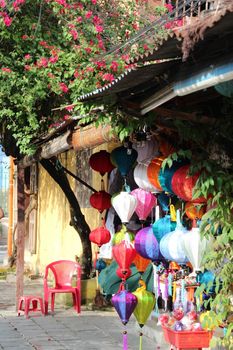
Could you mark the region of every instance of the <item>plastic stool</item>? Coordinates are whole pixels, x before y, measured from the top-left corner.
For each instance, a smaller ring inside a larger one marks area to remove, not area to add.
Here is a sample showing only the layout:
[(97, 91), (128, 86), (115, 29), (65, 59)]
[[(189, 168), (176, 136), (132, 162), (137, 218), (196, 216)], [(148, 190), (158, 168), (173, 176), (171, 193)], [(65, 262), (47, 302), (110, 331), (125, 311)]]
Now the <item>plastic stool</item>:
[[(24, 311), (24, 314), (26, 318), (29, 318), (28, 314), (30, 310), (31, 311), (35, 312), (36, 311), (41, 311), (41, 312), (44, 316), (44, 309), (43, 298), (38, 296), (28, 295), (24, 296), (21, 296), (19, 300), (18, 307), (18, 316), (20, 316), (20, 311)], [(40, 307), (38, 310), (38, 304), (39, 302)], [(30, 306), (31, 303), (31, 308)]]

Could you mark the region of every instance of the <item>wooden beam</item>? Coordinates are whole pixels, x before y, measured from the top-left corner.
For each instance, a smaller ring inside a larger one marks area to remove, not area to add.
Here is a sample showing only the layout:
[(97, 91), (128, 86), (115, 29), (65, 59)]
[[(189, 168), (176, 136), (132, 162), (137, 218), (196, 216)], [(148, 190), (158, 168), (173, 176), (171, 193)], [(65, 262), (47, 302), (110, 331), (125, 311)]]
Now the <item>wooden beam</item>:
[(24, 181), (24, 169), (18, 165), (17, 170), (17, 196), (18, 194), (17, 201), (18, 208), (17, 215), (17, 240), (16, 244), (17, 248), (16, 273), (16, 312), (19, 298), (23, 295), (24, 285), (24, 258), (25, 238), (24, 240), (25, 234), (25, 204)]
[(211, 125), (215, 123), (216, 121), (216, 119), (211, 117), (205, 116), (199, 116), (193, 113), (190, 113), (173, 110), (161, 107), (158, 107), (152, 111), (156, 112), (159, 116), (175, 120), (176, 119), (189, 121), (202, 124), (209, 124)]

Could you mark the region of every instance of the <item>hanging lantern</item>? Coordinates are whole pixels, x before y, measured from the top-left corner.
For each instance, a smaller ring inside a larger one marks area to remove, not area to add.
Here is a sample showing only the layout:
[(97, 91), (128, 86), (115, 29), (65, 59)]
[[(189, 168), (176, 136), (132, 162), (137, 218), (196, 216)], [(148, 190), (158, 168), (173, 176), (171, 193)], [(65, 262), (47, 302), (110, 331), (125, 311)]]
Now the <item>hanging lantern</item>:
[(121, 322), (125, 325), (127, 324), (137, 304), (137, 297), (133, 294), (127, 290), (123, 289), (117, 293), (112, 297), (111, 301), (121, 320)]
[(99, 227), (91, 231), (89, 235), (89, 238), (91, 242), (97, 244), (99, 247), (109, 242), (111, 238), (111, 235), (109, 231), (103, 226), (101, 227)]
[(93, 193), (90, 197), (90, 203), (92, 207), (96, 209), (101, 213), (105, 210), (110, 208), (111, 206), (111, 195), (103, 190), (101, 190), (101, 191)]
[(113, 196), (111, 201), (113, 207), (117, 213), (120, 218), (122, 223), (128, 223), (134, 212), (137, 206), (137, 199), (132, 195), (127, 192), (121, 191), (123, 192), (121, 192), (115, 196)]
[(186, 165), (181, 167), (173, 174), (172, 181), (171, 183), (173, 192), (180, 198), (184, 200), (185, 201), (191, 201), (197, 203), (207, 202), (206, 201), (206, 199), (202, 197), (194, 200), (192, 198), (193, 194), (193, 190), (200, 175), (201, 174), (197, 173), (189, 177), (189, 173), (190, 165)]
[(95, 153), (91, 155), (90, 160), (89, 158), (89, 163), (92, 169), (100, 173), (102, 177), (106, 173), (108, 173), (112, 171), (115, 167), (112, 163), (110, 159), (110, 153), (105, 150), (101, 150), (101, 151)]
[(180, 212), (181, 211), (177, 210), (177, 222), (176, 229), (173, 231), (163, 236), (160, 242), (160, 250), (162, 254), (167, 260), (174, 261), (179, 264), (184, 264), (188, 262), (188, 259), (183, 248), (182, 241), (184, 235), (188, 232), (181, 223), (180, 218)]
[(158, 154), (158, 141), (154, 138), (150, 139), (152, 140), (147, 140), (143, 142), (143, 147), (139, 142), (139, 146), (138, 144), (133, 144), (133, 148), (138, 152), (137, 162), (140, 163), (148, 159), (150, 159), (157, 154)]
[(125, 239), (126, 231), (129, 237), (130, 242), (133, 242), (135, 237), (133, 233), (128, 231), (125, 225), (122, 225), (122, 226), (121, 230), (114, 234), (113, 238), (112, 239), (112, 245), (115, 245), (121, 243), (124, 239), (125, 241)]
[(182, 161), (173, 161), (172, 165), (170, 168), (167, 164), (164, 169), (161, 168), (159, 172), (159, 177), (158, 175), (159, 182), (164, 192), (173, 193), (172, 186), (172, 178), (174, 174), (180, 167), (186, 165), (184, 164), (188, 162)]
[(134, 292), (133, 293), (136, 297), (138, 302), (136, 307), (134, 310), (134, 316), (135, 316), (140, 327), (143, 327), (151, 313), (154, 307), (155, 303), (155, 299), (154, 295), (150, 292), (146, 290), (146, 285), (144, 281), (140, 279), (139, 283), (140, 287)]
[(159, 182), (159, 178), (158, 178), (162, 163), (165, 158), (163, 157), (157, 157), (153, 159), (152, 160), (148, 166), (147, 171), (147, 175), (150, 182), (158, 191), (162, 191), (162, 188)]
[(145, 163), (139, 163), (141, 164), (137, 164), (134, 170), (134, 179), (139, 188), (141, 188), (148, 192), (157, 193), (159, 192), (151, 183), (148, 178), (147, 173), (147, 169), (149, 164)]
[(120, 172), (122, 176), (126, 176), (135, 163), (136, 162), (138, 153), (135, 149), (129, 148), (122, 146), (115, 148), (111, 153), (111, 162), (117, 167)]
[(114, 259), (115, 259), (123, 273), (128, 271), (136, 255), (136, 251), (131, 242), (127, 239), (123, 241), (120, 244), (113, 246), (112, 251)]
[(206, 205), (200, 204), (196, 204), (192, 202), (186, 202), (185, 205), (185, 212), (189, 219), (194, 220), (200, 220), (204, 214), (206, 210)]
[(175, 221), (171, 221), (171, 216), (169, 215), (165, 215), (165, 217), (158, 219), (152, 226), (153, 233), (158, 242), (160, 242), (162, 238), (163, 237), (168, 233), (175, 230), (176, 226), (176, 222)]
[(153, 233), (152, 227), (150, 226), (139, 230), (135, 237), (135, 248), (138, 253), (143, 257), (147, 259), (149, 259), (153, 261), (157, 261), (162, 259), (159, 248), (159, 244), (156, 239)]
[(161, 154), (165, 157), (166, 157), (175, 152), (176, 150), (174, 146), (169, 142), (162, 137), (160, 137), (159, 140), (159, 150)]
[(136, 267), (139, 272), (140, 273), (144, 273), (147, 268), (151, 261), (151, 260), (144, 258), (139, 254), (137, 252), (135, 259), (133, 260), (133, 264), (134, 263)]
[(155, 206), (156, 202), (156, 197), (152, 194), (151, 193), (139, 188), (138, 188), (134, 190), (130, 193), (137, 199), (137, 205), (135, 211), (138, 216), (139, 220), (143, 221), (146, 220), (152, 209)]
[[(203, 257), (206, 251), (210, 249), (211, 245), (211, 240), (207, 240), (205, 237), (201, 237), (199, 227), (194, 227), (183, 236), (182, 243), (183, 249), (185, 253), (192, 265), (194, 272), (200, 271), (201, 270), (202, 262)], [(195, 226), (195, 222), (194, 225)]]

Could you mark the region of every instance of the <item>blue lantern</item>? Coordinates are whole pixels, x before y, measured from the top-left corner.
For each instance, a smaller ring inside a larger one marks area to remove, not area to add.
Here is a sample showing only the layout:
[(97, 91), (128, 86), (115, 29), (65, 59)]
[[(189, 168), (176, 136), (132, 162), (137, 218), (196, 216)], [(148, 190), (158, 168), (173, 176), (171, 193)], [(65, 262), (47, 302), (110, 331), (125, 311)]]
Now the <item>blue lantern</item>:
[(176, 226), (176, 222), (175, 221), (171, 221), (171, 219), (170, 215), (166, 215), (165, 217), (161, 218), (154, 222), (153, 226), (152, 224), (153, 233), (156, 238), (158, 242), (160, 242), (163, 236), (170, 232), (175, 230)]
[(136, 150), (132, 148), (128, 148), (124, 146), (122, 146), (115, 148), (111, 153), (111, 162), (117, 167), (120, 172), (122, 176), (126, 176), (135, 163), (137, 159), (138, 154)]

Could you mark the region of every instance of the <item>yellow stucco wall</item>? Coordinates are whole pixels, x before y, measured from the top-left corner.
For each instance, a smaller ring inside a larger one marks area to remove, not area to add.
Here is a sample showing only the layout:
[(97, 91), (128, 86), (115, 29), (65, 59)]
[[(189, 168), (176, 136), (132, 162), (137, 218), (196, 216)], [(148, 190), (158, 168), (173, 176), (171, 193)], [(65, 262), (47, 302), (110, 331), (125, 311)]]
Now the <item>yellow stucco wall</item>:
[[(43, 168), (42, 166), (39, 166), (38, 201), (37, 238), (37, 243), (36, 254), (31, 255), (29, 262), (30, 269), (35, 273), (43, 273), (46, 265), (52, 261), (62, 259), (69, 259), (74, 260), (76, 255), (80, 256), (82, 252), (81, 242), (77, 233), (69, 224), (70, 219), (69, 204), (62, 191), (59, 187)], [(93, 229), (99, 226), (101, 222), (101, 217), (98, 211), (92, 208), (81, 209), (91, 229)], [(75, 174), (76, 172), (76, 156), (74, 151), (72, 150), (60, 155), (59, 158), (63, 165)], [(93, 180), (91, 185), (96, 189), (100, 191), (100, 184), (101, 178), (98, 172), (93, 171)], [(117, 144), (105, 144), (93, 149), (93, 153), (103, 149), (111, 150), (117, 146)], [(75, 179), (69, 176), (68, 177), (73, 189), (75, 188)], [(93, 244), (93, 250), (96, 250), (96, 246)]]

